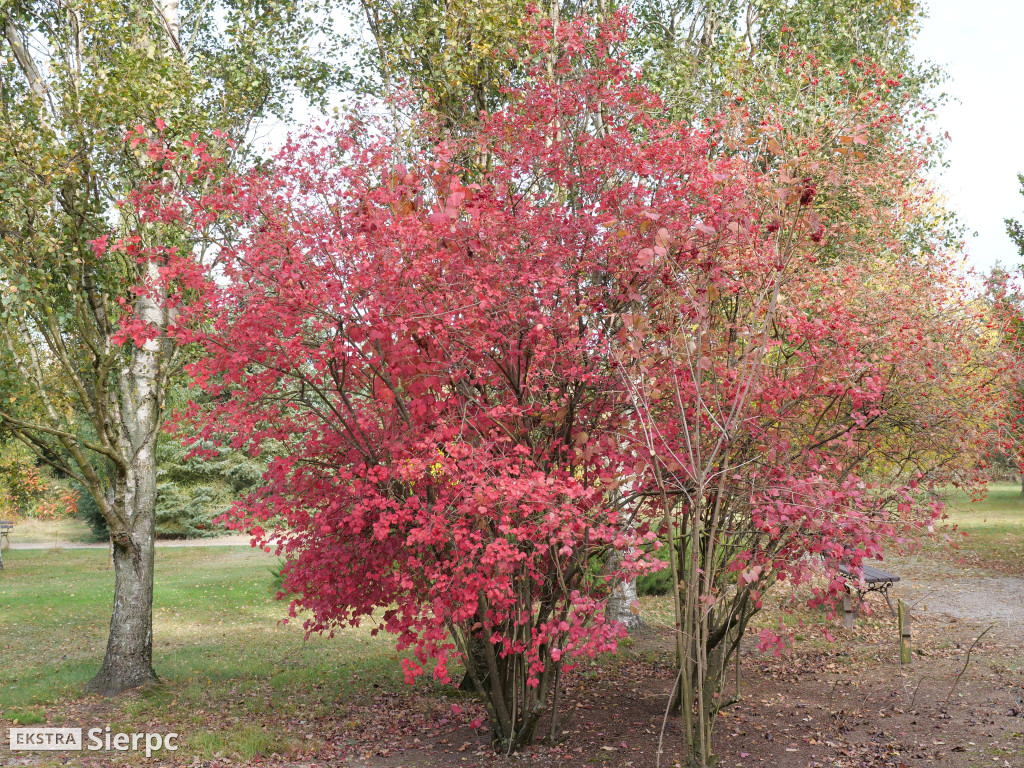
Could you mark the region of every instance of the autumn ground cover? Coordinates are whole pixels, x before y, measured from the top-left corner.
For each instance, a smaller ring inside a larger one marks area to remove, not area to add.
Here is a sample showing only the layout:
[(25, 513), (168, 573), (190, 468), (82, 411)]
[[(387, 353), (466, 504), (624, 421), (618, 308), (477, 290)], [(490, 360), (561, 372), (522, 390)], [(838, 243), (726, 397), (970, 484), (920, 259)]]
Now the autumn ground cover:
[[(197, 548), (159, 551), (155, 627), (161, 687), (114, 702), (80, 694), (105, 639), (104, 612), (113, 581), (104, 550), (9, 550), (0, 593), (0, 729), (16, 724), (93, 725), (181, 732), (181, 750), (152, 762), (179, 765), (314, 765), (404, 767), (492, 765), (503, 760), (491, 753), (485, 729), (470, 726), (484, 711), (464, 693), (429, 681), (404, 686), (392, 643), (363, 629), (305, 641), (299, 628), (278, 623), (284, 607), (273, 600), (276, 558), (242, 547)], [(1024, 637), (1007, 625), (985, 631), (988, 624), (923, 613), (915, 628), (915, 662), (901, 670), (896, 650), (895, 623), (881, 601), (873, 600), (873, 613), (831, 644), (819, 632), (824, 616), (817, 612), (782, 613), (776, 605), (761, 615), (750, 633), (783, 620), (795, 631), (792, 651), (779, 657), (754, 652), (752, 637), (741, 655), (742, 702), (721, 715), (716, 732), (717, 750), (726, 766), (1021, 766), (1024, 753)], [(628, 640), (617, 657), (607, 656), (567, 676), (565, 741), (556, 747), (529, 750), (526, 759), (534, 765), (652, 766), (672, 676), (669, 602), (663, 597), (641, 598), (647, 627)], [(1013, 504), (1012, 487), (998, 487), (986, 503), (957, 505), (953, 520), (976, 524), (961, 553), (982, 561), (996, 550), (986, 537), (1003, 537), (1024, 515), (1024, 503)], [(0, 765), (65, 765), (37, 753), (29, 762), (0, 745)], [(677, 752), (677, 723), (668, 720), (666, 758)], [(117, 758), (86, 756), (82, 764), (107, 765)], [(949, 564), (951, 556), (934, 553), (928, 561)]]

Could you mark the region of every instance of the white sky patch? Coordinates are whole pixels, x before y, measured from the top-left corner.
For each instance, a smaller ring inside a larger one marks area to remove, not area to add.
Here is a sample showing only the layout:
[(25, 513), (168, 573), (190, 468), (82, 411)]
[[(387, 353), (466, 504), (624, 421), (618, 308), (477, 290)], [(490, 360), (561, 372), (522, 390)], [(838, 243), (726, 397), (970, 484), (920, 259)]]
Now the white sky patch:
[(950, 78), (941, 88), (952, 97), (936, 112), (938, 132), (948, 131), (952, 139), (945, 155), (949, 166), (940, 176), (940, 185), (967, 228), (967, 265), (986, 272), (998, 261), (1005, 267), (1016, 267), (1024, 261), (1005, 232), (1004, 218), (1024, 219), (1024, 198), (1020, 194), (1016, 174), (1024, 171), (1024, 100), (1020, 99), (1018, 78), (1024, 73), (1024, 48), (1019, 37), (1024, 26), (1024, 3), (1019, 0), (927, 0), (928, 17), (924, 21), (915, 49), (918, 59), (934, 61), (945, 68)]

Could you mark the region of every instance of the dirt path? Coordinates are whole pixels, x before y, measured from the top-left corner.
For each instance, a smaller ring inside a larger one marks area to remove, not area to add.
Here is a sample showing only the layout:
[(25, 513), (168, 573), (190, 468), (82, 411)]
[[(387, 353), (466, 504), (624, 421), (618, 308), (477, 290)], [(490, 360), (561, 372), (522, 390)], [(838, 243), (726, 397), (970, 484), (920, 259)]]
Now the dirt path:
[(921, 555), (893, 565), (902, 578), (895, 592), (916, 613), (943, 614), (985, 625), (995, 624), (1001, 631), (1017, 640), (1024, 641), (1024, 578), (992, 572), (984, 569), (928, 559)]

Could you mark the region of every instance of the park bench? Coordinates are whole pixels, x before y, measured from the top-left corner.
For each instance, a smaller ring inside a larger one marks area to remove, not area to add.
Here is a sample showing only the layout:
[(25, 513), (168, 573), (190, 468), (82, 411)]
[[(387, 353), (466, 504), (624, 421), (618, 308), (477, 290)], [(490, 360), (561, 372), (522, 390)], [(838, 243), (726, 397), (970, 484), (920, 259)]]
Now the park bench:
[[(901, 581), (899, 576), (870, 565), (863, 565), (859, 580), (854, 581), (852, 572), (849, 566), (841, 563), (838, 567), (840, 573), (847, 578), (847, 593), (844, 597), (844, 622), (848, 627), (852, 627), (852, 621), (856, 616), (859, 608), (859, 604), (865, 594), (872, 591), (881, 593), (894, 617), (897, 613), (890, 599), (889, 590), (895, 583)], [(858, 604), (855, 609), (851, 604), (849, 592), (851, 585), (855, 589), (858, 595)]]
[[(902, 601), (898, 601), (899, 605), (898, 609), (893, 606), (888, 589), (901, 580), (899, 576), (873, 566), (863, 565), (860, 577), (857, 581), (853, 581), (851, 569), (845, 564), (839, 564), (838, 571), (847, 578), (846, 593), (843, 598), (844, 616), (844, 627), (852, 630), (859, 605), (865, 593), (875, 591), (882, 594), (891, 612), (897, 619), (899, 637), (901, 665), (912, 663), (911, 632), (912, 615)], [(855, 609), (851, 604), (850, 590), (851, 586), (858, 592), (858, 603)]]
[[(6, 538), (9, 546), (10, 542), (9, 535), (14, 526), (13, 522), (0, 520), (0, 545), (2, 547), (3, 539)], [(2, 550), (0, 550), (0, 570), (3, 570)]]

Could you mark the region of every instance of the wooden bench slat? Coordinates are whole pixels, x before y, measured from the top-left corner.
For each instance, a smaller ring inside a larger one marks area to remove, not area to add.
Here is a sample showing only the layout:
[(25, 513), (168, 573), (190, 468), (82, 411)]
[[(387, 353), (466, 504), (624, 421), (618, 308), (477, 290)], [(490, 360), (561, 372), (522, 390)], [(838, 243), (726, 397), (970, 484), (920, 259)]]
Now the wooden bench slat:
[[(874, 584), (895, 583), (900, 581), (900, 577), (876, 567), (868, 565), (862, 565), (862, 579), (867, 584)], [(851, 572), (850, 567), (844, 564), (839, 564), (839, 571), (844, 575), (850, 578)]]

